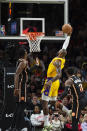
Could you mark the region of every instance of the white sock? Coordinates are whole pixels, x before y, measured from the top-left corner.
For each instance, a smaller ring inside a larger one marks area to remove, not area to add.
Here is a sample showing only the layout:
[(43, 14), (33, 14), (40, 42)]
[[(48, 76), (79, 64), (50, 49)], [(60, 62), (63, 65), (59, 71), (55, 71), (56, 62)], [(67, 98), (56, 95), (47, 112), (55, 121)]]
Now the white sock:
[(69, 113), (69, 112), (68, 108), (63, 105), (62, 110), (63, 111), (67, 113), (68, 115)]
[(44, 126), (49, 126), (49, 115), (45, 115), (44, 118)]

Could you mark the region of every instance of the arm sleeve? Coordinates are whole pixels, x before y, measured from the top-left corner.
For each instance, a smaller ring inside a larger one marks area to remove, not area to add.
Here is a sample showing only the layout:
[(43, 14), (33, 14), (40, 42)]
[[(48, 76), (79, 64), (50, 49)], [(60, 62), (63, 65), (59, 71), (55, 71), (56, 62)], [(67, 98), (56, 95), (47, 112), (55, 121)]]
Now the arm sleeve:
[(59, 98), (62, 100), (68, 93), (70, 88), (69, 86), (66, 86), (64, 91)]
[(69, 45), (70, 37), (71, 36), (67, 36), (66, 40), (65, 40), (63, 45), (62, 48), (63, 49), (67, 49), (68, 45)]

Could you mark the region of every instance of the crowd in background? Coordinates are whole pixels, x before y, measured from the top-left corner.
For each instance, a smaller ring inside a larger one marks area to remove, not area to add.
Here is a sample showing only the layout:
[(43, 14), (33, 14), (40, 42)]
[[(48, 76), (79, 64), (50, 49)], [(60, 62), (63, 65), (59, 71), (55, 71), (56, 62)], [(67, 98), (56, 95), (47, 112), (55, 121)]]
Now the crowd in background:
[[(87, 9), (84, 3), (86, 3), (79, 0), (70, 0), (69, 2), (70, 6), (69, 11), (69, 16), (70, 22), (73, 27), (73, 31), (68, 49), (68, 53), (66, 58), (66, 62), (62, 75), (62, 79), (61, 77), (60, 82), (59, 95), (63, 92), (64, 88), (64, 83), (67, 78), (66, 71), (67, 67), (72, 66), (79, 69), (78, 72), (80, 78), (81, 78), (83, 85), (85, 91), (87, 88), (87, 35), (87, 19), (86, 17), (87, 13)], [(41, 90), (43, 86), (44, 82), (46, 78), (46, 73), (49, 62), (55, 57), (57, 52), (60, 48), (62, 46), (58, 46), (58, 50), (56, 47), (56, 44), (52, 43), (54, 44), (49, 44), (44, 46), (42, 52), (37, 54), (29, 53), (28, 57), (28, 61), (29, 67), (32, 67), (35, 63), (35, 57), (38, 56), (40, 60), (40, 64), (39, 68), (36, 69), (29, 73), (29, 81), (27, 91), (27, 105), (25, 110), (25, 115), (24, 117), (29, 126), (29, 128), (32, 128), (38, 131), (42, 129), (43, 125), (43, 115), (41, 99)], [(58, 108), (57, 107), (57, 100), (55, 106), (49, 103), (49, 109), (50, 119), (49, 119), (52, 125), (52, 131), (71, 131), (72, 127), (72, 121), (71, 116), (69, 116)], [(15, 60), (14, 64), (12, 64), (13, 60), (9, 57), (8, 58), (9, 54), (5, 49), (6, 52), (5, 53), (3, 49), (4, 48), (0, 49), (0, 81), (4, 81), (3, 80), (3, 74), (2, 65), (5, 65), (6, 62), (13, 66), (14, 65), (16, 65), (16, 62), (17, 58), (15, 58)], [(87, 107), (83, 110), (82, 110), (78, 126), (79, 126), (79, 131), (87, 131)], [(70, 94), (61, 101), (70, 111), (72, 107), (72, 98)], [(3, 84), (0, 82), (0, 104), (2, 105), (3, 98), (2, 93)], [(12, 48), (15, 49), (15, 47)]]
[[(26, 106), (24, 118), (29, 127), (28, 128), (34, 129), (38, 131), (42, 129), (43, 125), (43, 115), (41, 97), (41, 90), (43, 86), (44, 82), (46, 78), (46, 73), (49, 63), (56, 55), (56, 50), (57, 52), (56, 46), (52, 45), (49, 45), (44, 47), (42, 52), (40, 53), (29, 53), (28, 58), (28, 62), (29, 68), (34, 66), (35, 64), (35, 60), (36, 56), (38, 56), (40, 60), (40, 64), (38, 68), (33, 70), (31, 71), (33, 72), (29, 72), (29, 81), (27, 91), (27, 106)], [(74, 40), (72, 35), (71, 39), (70, 44), (68, 48), (68, 53), (66, 57), (66, 62), (65, 67), (63, 70), (62, 77), (60, 80), (60, 82), (59, 95), (63, 92), (64, 88), (64, 83), (67, 78), (66, 69), (70, 66), (74, 66), (72, 67), (78, 68), (78, 73), (83, 83), (84, 90), (86, 90), (87, 88), (87, 66), (86, 47), (87, 45), (86, 40), (78, 39), (78, 40), (75, 46)], [(55, 106), (50, 104), (50, 102), (48, 106), (49, 106), (50, 121), (52, 125), (52, 131), (70, 131), (72, 128), (72, 120), (70, 116), (63, 112), (58, 108), (57, 107), (57, 100)], [(83, 128), (83, 131), (86, 131), (87, 129), (87, 106), (82, 112), (80, 117), (79, 124), (79, 131), (81, 131), (81, 128)], [(72, 98), (70, 94), (61, 101), (70, 111), (72, 107)], [(2, 88), (3, 84), (2, 86), (1, 84), (1, 90)], [(51, 51), (50, 49), (51, 46)], [(3, 75), (3, 70), (2, 73)], [(1, 100), (3, 99), (2, 97)]]

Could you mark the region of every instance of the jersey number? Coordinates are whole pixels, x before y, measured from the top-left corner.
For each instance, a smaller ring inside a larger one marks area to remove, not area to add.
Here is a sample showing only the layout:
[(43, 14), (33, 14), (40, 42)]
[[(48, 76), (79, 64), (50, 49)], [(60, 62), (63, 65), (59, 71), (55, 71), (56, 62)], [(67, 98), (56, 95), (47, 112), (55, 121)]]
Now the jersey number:
[(80, 92), (83, 92), (83, 88), (82, 84), (79, 84), (80, 90)]

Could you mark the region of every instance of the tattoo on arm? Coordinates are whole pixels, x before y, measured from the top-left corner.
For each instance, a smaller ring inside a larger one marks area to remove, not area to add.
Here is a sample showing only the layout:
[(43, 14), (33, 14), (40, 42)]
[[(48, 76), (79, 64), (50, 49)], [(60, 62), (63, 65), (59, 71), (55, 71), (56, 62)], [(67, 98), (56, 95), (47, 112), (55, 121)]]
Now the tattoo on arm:
[(56, 71), (57, 69), (57, 74), (54, 78), (53, 77), (51, 81), (53, 82), (60, 78), (61, 76), (61, 68), (57, 68)]
[(57, 67), (57, 73), (60, 74), (62, 73), (61, 70), (60, 66), (58, 69)]
[(53, 65), (57, 67), (55, 68), (59, 68), (61, 65), (61, 61), (59, 60), (55, 60), (57, 61), (54, 61)]

